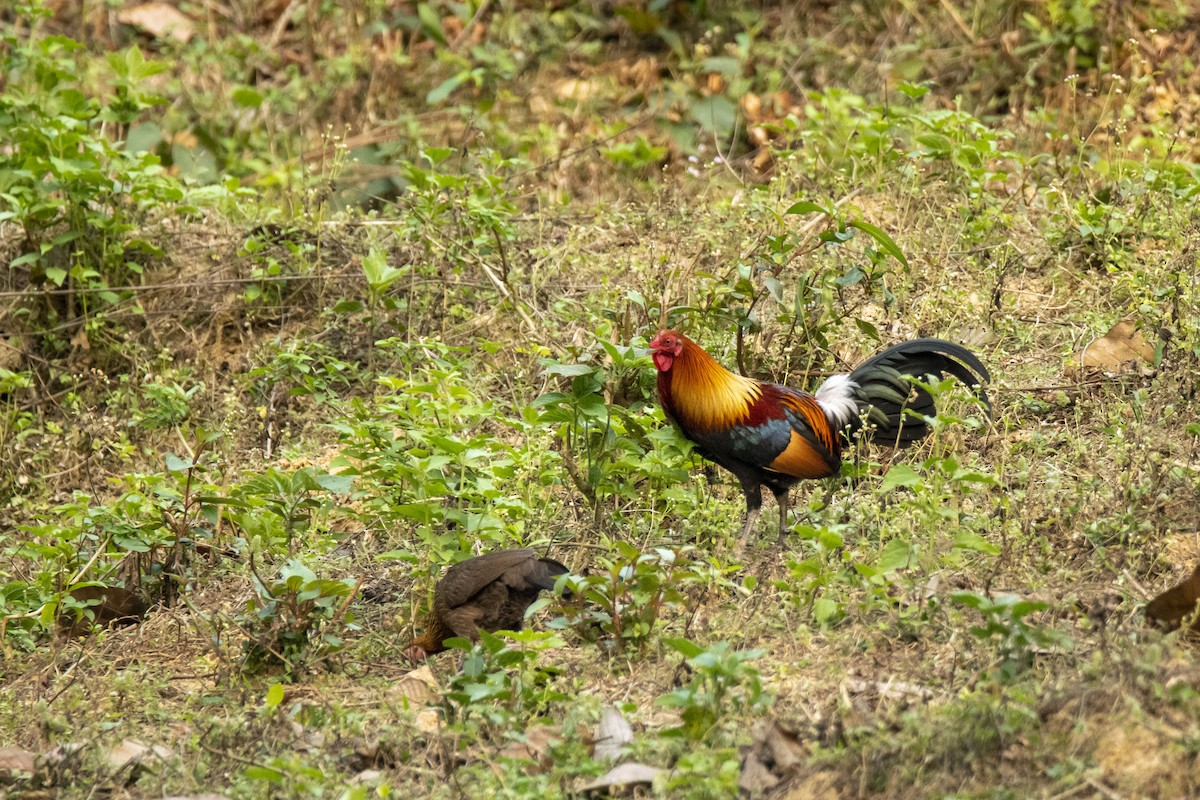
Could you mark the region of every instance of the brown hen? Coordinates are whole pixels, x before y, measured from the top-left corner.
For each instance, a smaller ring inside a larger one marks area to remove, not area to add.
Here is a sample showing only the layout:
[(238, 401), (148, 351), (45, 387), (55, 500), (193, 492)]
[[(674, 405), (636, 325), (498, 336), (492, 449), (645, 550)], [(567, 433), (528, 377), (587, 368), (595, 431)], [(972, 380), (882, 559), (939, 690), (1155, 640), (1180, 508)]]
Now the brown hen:
[(557, 577), (569, 572), (563, 564), (548, 558), (538, 558), (532, 548), (496, 551), (449, 566), (435, 590), (433, 609), (427, 620), (424, 635), (411, 641), (404, 655), (412, 664), (447, 649), (443, 641), (455, 637), (466, 638), (474, 642), (479, 640), (479, 631), (518, 630), (522, 628), (526, 611), (541, 590), (553, 590)]

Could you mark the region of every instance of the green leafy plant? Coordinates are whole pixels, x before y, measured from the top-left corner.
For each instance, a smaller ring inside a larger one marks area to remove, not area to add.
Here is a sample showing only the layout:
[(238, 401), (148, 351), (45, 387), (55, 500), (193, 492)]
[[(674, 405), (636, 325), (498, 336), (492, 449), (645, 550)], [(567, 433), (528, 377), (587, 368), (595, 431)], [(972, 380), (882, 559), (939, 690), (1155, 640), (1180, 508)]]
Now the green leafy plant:
[(685, 588), (727, 580), (722, 569), (699, 558), (693, 547), (675, 549), (660, 547), (645, 553), (626, 543), (616, 542), (616, 556), (601, 556), (594, 561), (593, 574), (573, 578), (573, 588), (583, 599), (583, 606), (572, 623), (564, 619), (552, 623), (554, 627), (573, 626), (576, 632), (588, 638), (595, 638), (595, 628), (609, 636), (608, 645), (618, 651), (643, 649), (652, 642), (661, 615), (685, 608)]
[(328, 494), (346, 494), (351, 488), (352, 476), (335, 475), (309, 467), (302, 468), (289, 473), (270, 466), (263, 474), (253, 476), (242, 482), (224, 503), (240, 507), (232, 516), (248, 533), (263, 535), (268, 545), (275, 545), (271, 531), (275, 529), (257, 518), (259, 510), (266, 510), (279, 521), (284, 546), (289, 549), (294, 545), (296, 536), (309, 528), (314, 512), (329, 508)]
[(168, 383), (157, 382), (146, 384), (141, 388), (144, 401), (129, 425), (145, 426), (152, 429), (171, 428), (180, 424), (188, 417), (190, 410), (190, 401), (205, 388), (202, 381), (186, 389), (177, 382), (172, 381)]
[[(43, 312), (52, 319), (74, 320), (120, 300), (123, 293), (109, 289), (137, 279), (149, 259), (157, 257), (159, 250), (139, 229), (139, 222), (150, 208), (178, 206), (184, 197), (181, 184), (164, 173), (157, 156), (120, 147), (105, 129), (128, 126), (139, 114), (165, 101), (148, 88), (150, 79), (168, 69), (167, 63), (148, 61), (137, 47), (109, 54), (112, 97), (104, 98), (89, 91), (80, 57), (82, 45), (66, 36), (33, 36), (27, 41), (18, 39), (12, 26), (8, 26), (2, 40), (8, 55), (8, 80), (0, 100), (0, 221), (20, 226), (24, 234), (23, 252), (9, 262), (9, 269), (26, 271), (29, 283), (57, 292), (46, 297), (64, 299), (64, 303), (51, 302)], [(38, 3), (23, 3), (22, 10), (36, 20), (49, 13)]]
[(256, 577), (255, 596), (233, 620), (247, 635), (241, 665), (242, 670), (251, 673), (270, 666), (282, 667), (286, 677), (294, 677), (318, 660), (327, 658), (343, 648), (342, 630), (355, 630), (354, 615), (347, 610), (360, 582), (348, 578), (339, 580), (318, 577), (314, 571), (298, 559), (292, 559), (280, 569), (279, 576), (268, 584)]
[(759, 672), (749, 663), (765, 655), (765, 649), (736, 650), (723, 641), (704, 648), (685, 638), (665, 638), (664, 643), (684, 656), (693, 676), (690, 682), (657, 699), (660, 706), (681, 710), (682, 724), (669, 732), (693, 742), (720, 740), (722, 733), (721, 724), (728, 724), (732, 718), (745, 713), (761, 713), (773, 703), (773, 697), (763, 689)]
[(1036, 654), (1044, 649), (1069, 647), (1071, 642), (1069, 638), (1055, 629), (1035, 624), (1028, 617), (1049, 607), (1045, 602), (1025, 599), (1013, 594), (1005, 594), (993, 598), (971, 591), (961, 591), (950, 594), (950, 599), (957, 604), (976, 611), (983, 617), (983, 624), (971, 627), (971, 633), (979, 639), (993, 643), (999, 648), (1000, 662), (997, 676), (1002, 680), (1013, 680), (1030, 667)]
[(503, 726), (518, 718), (545, 713), (551, 705), (569, 698), (554, 687), (554, 679), (562, 673), (561, 669), (540, 663), (544, 654), (566, 644), (556, 634), (526, 630), (499, 635), (481, 631), (478, 646), (462, 638), (448, 639), (449, 647), (465, 652), (462, 670), (450, 680), (443, 707), (450, 721), (462, 722), (476, 718), (492, 726)]

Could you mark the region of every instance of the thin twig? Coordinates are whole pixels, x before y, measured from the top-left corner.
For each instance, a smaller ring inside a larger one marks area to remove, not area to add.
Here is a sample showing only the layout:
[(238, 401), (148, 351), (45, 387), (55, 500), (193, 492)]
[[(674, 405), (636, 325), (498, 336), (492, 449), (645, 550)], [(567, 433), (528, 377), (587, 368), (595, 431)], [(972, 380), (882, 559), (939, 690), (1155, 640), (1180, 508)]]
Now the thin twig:
[(277, 19), (271, 34), (266, 44), (266, 49), (270, 51), (275, 49), (279, 42), (300, 0), (291, 0), (280, 16)]
[(357, 595), (361, 587), (365, 580), (365, 577), (360, 577), (351, 591), (346, 597), (330, 620), (331, 624), (337, 624), (345, 614), (350, 604)]
[(462, 29), (449, 44), (449, 49), (452, 51), (456, 50), (471, 29), (480, 19), (487, 10), (490, 4), (490, 0), (483, 0), (470, 20), (464, 25)]

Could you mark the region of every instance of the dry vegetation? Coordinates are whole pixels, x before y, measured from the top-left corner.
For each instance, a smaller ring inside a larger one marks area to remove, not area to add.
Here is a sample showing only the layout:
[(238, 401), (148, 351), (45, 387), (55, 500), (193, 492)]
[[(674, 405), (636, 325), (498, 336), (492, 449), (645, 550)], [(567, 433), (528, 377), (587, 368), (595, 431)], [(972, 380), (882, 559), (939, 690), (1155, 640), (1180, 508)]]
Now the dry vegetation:
[[(0, 96), (0, 322), (0, 619), (0, 797), (310, 797), (567, 797), (611, 768), (599, 745), (616, 705), (633, 730), (617, 760), (663, 768), (640, 792), (671, 797), (1118, 798), (1200, 796), (1200, 672), (1194, 642), (1147, 623), (1142, 606), (1200, 563), (1198, 358), (1196, 17), (1164, 0), (1133, 11), (1116, 2), (775, 4), (726, 14), (699, 3), (313, 3), (37, 3), (0, 14), (6, 33)], [(795, 490), (794, 534), (733, 552), (743, 504), (735, 483), (691, 454), (656, 409), (646, 341), (664, 321), (686, 329), (726, 365), (802, 388), (904, 337), (938, 335), (970, 345), (992, 369), (992, 417), (948, 383), (935, 436), (908, 452), (861, 448), (844, 478)], [(398, 660), (446, 564), (504, 546), (538, 546), (586, 577), (589, 603), (541, 608), (524, 634), (441, 655), (416, 674)], [(136, 626), (72, 625), (78, 583), (126, 588), (151, 607)], [(38, 45), (59, 34), (83, 44), (77, 53)], [(86, 113), (65, 89), (99, 101)]]

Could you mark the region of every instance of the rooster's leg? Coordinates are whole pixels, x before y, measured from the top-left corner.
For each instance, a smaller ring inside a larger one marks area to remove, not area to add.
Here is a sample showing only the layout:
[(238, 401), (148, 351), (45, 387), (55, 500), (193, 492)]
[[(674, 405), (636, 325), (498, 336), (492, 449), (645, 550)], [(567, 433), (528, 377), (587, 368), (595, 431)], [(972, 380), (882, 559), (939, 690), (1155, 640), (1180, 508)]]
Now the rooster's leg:
[(779, 508), (779, 533), (780, 541), (782, 541), (787, 529), (788, 495), (788, 489), (773, 491), (775, 497)]
[(748, 483), (743, 481), (742, 486), (745, 495), (747, 508), (744, 524), (737, 545), (738, 553), (743, 549), (756, 522), (761, 512), (762, 501), (761, 492), (761, 485), (756, 483)]

